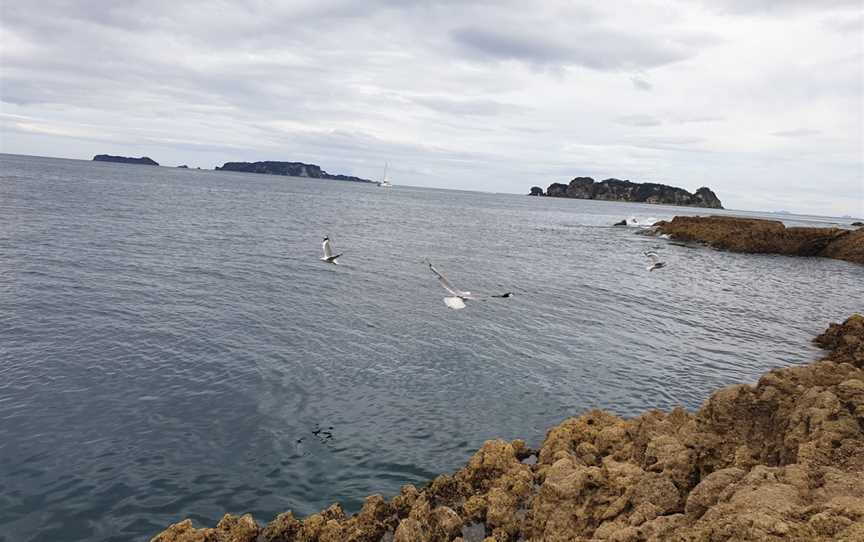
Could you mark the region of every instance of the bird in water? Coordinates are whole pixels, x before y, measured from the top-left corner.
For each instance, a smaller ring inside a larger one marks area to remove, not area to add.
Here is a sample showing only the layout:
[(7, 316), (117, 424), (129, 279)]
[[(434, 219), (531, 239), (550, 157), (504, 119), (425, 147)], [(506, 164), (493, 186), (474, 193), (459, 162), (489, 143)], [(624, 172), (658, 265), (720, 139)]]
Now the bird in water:
[(651, 271), (665, 267), (665, 262), (660, 261), (659, 257), (656, 252), (651, 251), (647, 251), (642, 253), (648, 258), (650, 265), (646, 267), (646, 270)]
[(323, 251), (323, 256), (321, 260), (331, 264), (338, 265), (337, 258), (341, 257), (343, 253), (341, 253), (334, 255), (329, 237), (325, 236), (322, 243)]
[[(445, 290), (452, 295), (444, 298), (444, 302), (446, 306), (454, 310), (465, 308), (465, 301), (482, 299), (483, 297), (467, 291), (463, 291), (456, 288), (450, 283), (448, 279), (433, 266), (431, 262), (427, 262), (431, 271), (436, 275), (440, 283)], [(513, 292), (504, 292), (506, 293), (493, 295), (487, 297), (508, 298), (513, 296)]]

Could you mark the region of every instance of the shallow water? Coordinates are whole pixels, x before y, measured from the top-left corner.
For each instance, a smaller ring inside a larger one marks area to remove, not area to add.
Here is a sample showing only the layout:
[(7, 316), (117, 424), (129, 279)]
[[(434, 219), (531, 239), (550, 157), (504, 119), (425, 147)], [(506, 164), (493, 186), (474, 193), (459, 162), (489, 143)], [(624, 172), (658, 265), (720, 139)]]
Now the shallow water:
[[(835, 260), (734, 254), (678, 246), (608, 225), (628, 216), (661, 218), (712, 211), (656, 206), (395, 187), (389, 190), (354, 183), (0, 155), (0, 541), (145, 540), (181, 517), (212, 526), (224, 512), (251, 513), (262, 523), (288, 508), (303, 516), (338, 500), (352, 512), (369, 493), (395, 494), (403, 483), (419, 483), (457, 468), (488, 438), (524, 438), (536, 446), (549, 426), (595, 406), (630, 416), (649, 408), (698, 407), (713, 389), (730, 383), (749, 382), (771, 367), (808, 361), (818, 354), (808, 341), (828, 324), (863, 309), (863, 267)], [(428, 257), (461, 288), (479, 292), (515, 291), (514, 298), (473, 303), (458, 313), (443, 306), (444, 293), (423, 263)], [(318, 261), (323, 234), (345, 253), (338, 267)], [(668, 267), (648, 274), (641, 252), (656, 246)], [(826, 219), (785, 215), (787, 223), (821, 225)]]

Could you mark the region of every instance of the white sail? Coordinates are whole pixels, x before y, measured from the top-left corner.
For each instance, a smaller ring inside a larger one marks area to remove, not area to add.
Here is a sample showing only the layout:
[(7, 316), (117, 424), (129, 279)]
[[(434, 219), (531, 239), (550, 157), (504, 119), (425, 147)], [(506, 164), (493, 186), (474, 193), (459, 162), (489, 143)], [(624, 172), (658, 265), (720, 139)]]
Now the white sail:
[(389, 163), (385, 162), (384, 171), (382, 178), (382, 180), (377, 184), (381, 187), (391, 187), (392, 185), (389, 181), (387, 170), (388, 168), (388, 164)]

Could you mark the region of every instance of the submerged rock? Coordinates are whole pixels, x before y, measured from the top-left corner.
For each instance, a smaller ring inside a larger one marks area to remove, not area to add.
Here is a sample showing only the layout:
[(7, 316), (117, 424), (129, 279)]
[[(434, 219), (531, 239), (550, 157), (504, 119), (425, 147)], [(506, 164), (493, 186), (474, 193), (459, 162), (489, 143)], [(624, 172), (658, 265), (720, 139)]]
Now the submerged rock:
[(852, 230), (837, 228), (787, 227), (780, 221), (719, 216), (699, 217), (676, 216), (672, 221), (657, 223), (656, 232), (680, 241), (700, 242), (719, 249), (749, 253), (768, 253), (798, 256), (819, 256), (845, 260), (857, 263), (864, 263), (864, 230)]
[(864, 316), (854, 315), (841, 324), (833, 324), (813, 341), (831, 351), (827, 357), (811, 364), (773, 370), (762, 376), (756, 385), (734, 385), (715, 392), (695, 414), (678, 408), (666, 413), (654, 410), (628, 420), (597, 409), (567, 420), (549, 430), (539, 451), (529, 449), (523, 441), (488, 441), (453, 475), (441, 475), (420, 490), (409, 485), (389, 501), (377, 495), (367, 498), (360, 512), (348, 518), (337, 504), (302, 521), (286, 511), (261, 530), (249, 516), (225, 516), (215, 529), (194, 529), (189, 519), (171, 526), (151, 542), (269, 542), (390, 541), (409, 542), (480, 541), (488, 542), (601, 540), (618, 541), (704, 540), (791, 541), (864, 540)]

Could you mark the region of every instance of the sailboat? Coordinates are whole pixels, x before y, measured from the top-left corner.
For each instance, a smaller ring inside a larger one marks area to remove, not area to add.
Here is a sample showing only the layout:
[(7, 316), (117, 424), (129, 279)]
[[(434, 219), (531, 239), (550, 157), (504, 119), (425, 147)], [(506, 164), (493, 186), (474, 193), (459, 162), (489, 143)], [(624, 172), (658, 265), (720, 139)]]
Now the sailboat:
[(393, 186), (392, 185), (389, 181), (387, 173), (388, 165), (385, 161), (384, 172), (382, 178), (382, 179), (378, 184), (379, 187), (389, 188)]

